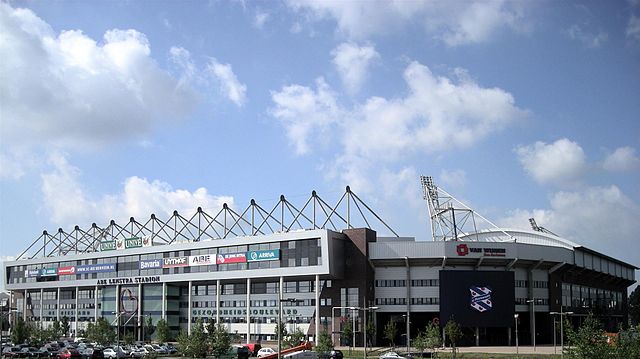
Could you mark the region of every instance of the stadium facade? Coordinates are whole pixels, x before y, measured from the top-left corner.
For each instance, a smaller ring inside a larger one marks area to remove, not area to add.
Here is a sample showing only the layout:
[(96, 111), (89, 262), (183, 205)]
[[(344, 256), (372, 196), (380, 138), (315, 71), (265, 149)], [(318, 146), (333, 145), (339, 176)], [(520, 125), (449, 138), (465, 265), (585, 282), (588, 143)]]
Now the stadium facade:
[[(280, 312), (288, 331), (302, 330), (312, 341), (320, 330), (337, 333), (349, 322), (356, 323), (356, 345), (363, 345), (364, 313), (375, 325), (377, 334), (369, 343), (385, 344), (382, 333), (386, 322), (395, 321), (399, 329), (396, 344), (413, 337), (429, 323), (445, 324), (451, 317), (464, 327), (464, 345), (511, 345), (515, 344), (514, 314), (518, 314), (520, 344), (539, 343), (552, 343), (554, 323), (561, 315), (578, 325), (589, 312), (595, 314), (611, 332), (627, 321), (627, 287), (634, 283), (636, 267), (541, 230), (486, 229), (466, 232), (453, 225), (451, 238), (436, 225), (439, 218), (432, 216), (433, 233), (445, 233), (441, 240), (417, 241), (413, 238), (380, 236), (369, 226), (371, 219), (383, 224), (385, 231), (395, 233), (348, 188), (338, 203), (331, 207), (314, 193), (300, 211), (284, 198), (269, 212), (253, 202), (242, 214), (226, 206), (214, 217), (199, 210), (189, 220), (176, 213), (165, 222), (153, 216), (145, 224), (132, 220), (123, 227), (112, 221), (105, 229), (93, 225), (90, 230), (59, 231), (54, 236), (44, 232), (18, 260), (4, 263), (6, 287), (11, 293), (13, 321), (18, 317), (47, 326), (67, 316), (71, 323), (71, 331), (76, 335), (102, 316), (122, 332), (141, 337), (145, 318), (165, 319), (173, 331), (189, 331), (197, 320), (221, 323), (248, 342), (273, 339)], [(353, 212), (358, 213), (367, 225), (355, 229)], [(440, 205), (433, 195), (429, 204)]]

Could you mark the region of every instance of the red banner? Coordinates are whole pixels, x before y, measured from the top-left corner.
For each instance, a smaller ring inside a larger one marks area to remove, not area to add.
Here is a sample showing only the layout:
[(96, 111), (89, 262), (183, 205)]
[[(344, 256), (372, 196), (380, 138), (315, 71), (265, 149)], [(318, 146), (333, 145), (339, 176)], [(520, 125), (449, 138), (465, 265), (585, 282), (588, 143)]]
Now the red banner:
[(75, 274), (75, 267), (73, 266), (70, 266), (66, 267), (59, 267), (57, 271), (58, 275), (71, 275)]
[(216, 259), (216, 263), (219, 264), (242, 263), (246, 263), (247, 261), (246, 255), (245, 251), (240, 253), (232, 253), (218, 254)]

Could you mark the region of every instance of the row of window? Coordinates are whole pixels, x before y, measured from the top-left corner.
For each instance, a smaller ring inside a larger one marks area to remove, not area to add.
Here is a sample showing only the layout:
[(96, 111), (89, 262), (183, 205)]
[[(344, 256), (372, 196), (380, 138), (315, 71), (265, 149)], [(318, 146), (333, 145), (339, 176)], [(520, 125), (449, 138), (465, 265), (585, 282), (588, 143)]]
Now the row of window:
[(406, 305), (406, 298), (376, 298), (376, 305)]
[[(548, 288), (548, 281), (536, 280), (537, 281), (533, 281), (533, 288)], [(529, 284), (529, 280), (515, 280), (515, 287), (518, 288), (528, 288)]]
[[(516, 304), (521, 305), (531, 305), (531, 303), (527, 302), (530, 299), (526, 298), (515, 298), (515, 300)], [(549, 303), (549, 299), (547, 298), (536, 298), (535, 300), (535, 304), (538, 305), (548, 305)]]
[[(439, 286), (439, 279), (414, 279), (410, 281), (411, 287), (435, 287)], [(375, 287), (406, 287), (407, 280), (375, 280)]]

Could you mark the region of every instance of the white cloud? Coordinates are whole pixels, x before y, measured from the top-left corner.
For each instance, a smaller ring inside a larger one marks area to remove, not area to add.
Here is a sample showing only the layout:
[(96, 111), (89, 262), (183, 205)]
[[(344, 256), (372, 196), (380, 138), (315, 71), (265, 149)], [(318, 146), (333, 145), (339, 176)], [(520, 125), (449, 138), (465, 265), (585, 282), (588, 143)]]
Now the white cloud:
[(266, 22), (270, 19), (270, 15), (268, 12), (256, 11), (255, 18), (254, 16), (253, 26), (257, 28), (258, 29), (263, 29)]
[(493, 1), (454, 2), (405, 1), (379, 2), (374, 5), (365, 1), (328, 1), (306, 0), (290, 0), (286, 2), (291, 9), (303, 14), (312, 21), (331, 19), (335, 21), (339, 32), (349, 38), (356, 39), (363, 39), (373, 35), (384, 34), (416, 24), (424, 26), (426, 32), (443, 41), (450, 46), (486, 42), (499, 30), (506, 27), (518, 30), (526, 25), (523, 19), (524, 4), (499, 0)]
[(640, 41), (640, 17), (633, 15), (632, 14), (627, 25), (626, 30), (626, 34), (627, 38), (629, 38), (635, 41)]
[(5, 145), (28, 144), (37, 145), (43, 142), (77, 148), (95, 147), (130, 137), (142, 137), (148, 133), (164, 119), (179, 117), (190, 106), (193, 96), (191, 92), (177, 87), (177, 81), (165, 71), (160, 68), (150, 55), (150, 45), (145, 35), (134, 30), (110, 30), (105, 33), (101, 43), (76, 30), (55, 33), (51, 27), (28, 9), (15, 9), (5, 3), (0, 3), (0, 24), (3, 30), (3, 39), (0, 43), (0, 53), (4, 54), (0, 66), (0, 101), (3, 105), (3, 138)]
[(444, 186), (446, 188), (460, 188), (464, 187), (467, 183), (467, 178), (465, 170), (457, 169), (453, 170), (443, 169), (440, 173), (439, 180)]
[(463, 69), (455, 72), (460, 76), (455, 79), (435, 75), (425, 66), (413, 61), (405, 70), (404, 78), (410, 90), (406, 97), (389, 99), (378, 97), (369, 98), (364, 104), (357, 104), (351, 109), (342, 108), (337, 103), (337, 97), (323, 80), (318, 80), (317, 91), (301, 85), (286, 86), (279, 92), (272, 93), (272, 99), (276, 106), (271, 112), (272, 116), (281, 121), (298, 154), (304, 154), (310, 150), (309, 137), (325, 137), (327, 131), (334, 130), (330, 135), (340, 139), (342, 145), (332, 170), (350, 183), (359, 183), (364, 188), (373, 188), (369, 183), (372, 166), (393, 162), (399, 163), (413, 155), (435, 153), (455, 148), (466, 148), (526, 116), (528, 112), (517, 107), (511, 94), (499, 88), (483, 88), (471, 79)]
[(347, 91), (353, 94), (359, 91), (368, 74), (369, 67), (372, 61), (380, 57), (372, 45), (359, 46), (354, 43), (342, 43), (332, 51), (333, 62), (338, 72)]
[(603, 164), (603, 168), (608, 171), (626, 171), (635, 170), (640, 168), (640, 157), (637, 156), (635, 148), (627, 146), (618, 148), (612, 153), (606, 157)]
[(518, 146), (515, 151), (519, 158), (519, 160), (528, 174), (532, 176), (538, 183), (544, 184), (549, 183), (561, 185), (575, 183), (586, 169), (586, 161), (584, 151), (578, 144), (567, 139), (563, 138), (551, 144), (547, 144), (539, 141), (532, 145), (528, 146)]
[(608, 34), (600, 30), (598, 33), (592, 33), (584, 30), (582, 26), (576, 24), (570, 27), (567, 31), (568, 36), (573, 40), (581, 42), (585, 47), (590, 48), (599, 48), (602, 44), (608, 40)]
[(300, 155), (308, 153), (310, 149), (309, 140), (313, 130), (317, 130), (321, 133), (328, 131), (330, 127), (340, 120), (342, 110), (338, 106), (335, 94), (321, 77), (316, 82), (316, 91), (308, 87), (297, 85), (284, 86), (279, 92), (271, 91), (271, 98), (276, 106), (270, 109), (271, 115), (280, 121), (285, 128), (289, 139), (294, 144), (296, 153)]
[(152, 181), (135, 176), (125, 179), (122, 191), (118, 193), (96, 197), (87, 193), (81, 180), (82, 173), (79, 169), (70, 164), (64, 156), (59, 154), (50, 155), (49, 161), (52, 167), (51, 171), (42, 175), (42, 190), (44, 197), (44, 210), (52, 223), (61, 226), (79, 225), (84, 228), (93, 222), (105, 224), (113, 218), (118, 222), (127, 222), (130, 216), (145, 220), (149, 218), (150, 214), (155, 213), (160, 218), (168, 218), (175, 210), (184, 215), (192, 215), (198, 206), (209, 213), (215, 213), (222, 207), (223, 202), (233, 206), (233, 197), (225, 196), (216, 196), (209, 194), (206, 188), (199, 188), (193, 191), (182, 189), (173, 189), (168, 183), (157, 180)]
[(215, 59), (211, 59), (209, 64), (208, 69), (217, 80), (220, 86), (221, 92), (230, 100), (235, 104), (240, 107), (246, 102), (246, 86), (239, 81), (234, 73), (230, 64), (221, 64)]
[(546, 209), (525, 210), (519, 209), (510, 213), (508, 217), (498, 222), (503, 226), (529, 229), (528, 218), (534, 217), (537, 223), (562, 237), (569, 239), (577, 243), (612, 256), (630, 261), (637, 266), (640, 262), (640, 252), (637, 248), (637, 218), (640, 218), (640, 207), (629, 198), (617, 187), (612, 185), (607, 187), (590, 187), (582, 191), (566, 192), (557, 192), (550, 198), (550, 208)]

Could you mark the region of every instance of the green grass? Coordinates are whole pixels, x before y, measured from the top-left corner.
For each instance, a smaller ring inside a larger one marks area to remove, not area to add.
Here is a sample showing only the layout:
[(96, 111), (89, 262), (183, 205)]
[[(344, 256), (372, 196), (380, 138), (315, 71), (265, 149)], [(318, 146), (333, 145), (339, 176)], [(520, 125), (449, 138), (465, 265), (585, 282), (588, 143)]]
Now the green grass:
[[(516, 354), (506, 354), (484, 353), (457, 353), (456, 358), (463, 359), (505, 359), (510, 358), (508, 359), (516, 358)], [(558, 354), (557, 355), (551, 354), (520, 354), (517, 358), (532, 359), (554, 359), (562, 357)], [(363, 351), (354, 350), (350, 352), (347, 350), (343, 350), (344, 359), (364, 359)], [(437, 352), (437, 358), (442, 359), (448, 359), (453, 358), (452, 353), (448, 352)], [(373, 353), (369, 352), (367, 356), (368, 359), (377, 359), (383, 353), (377, 352)]]

